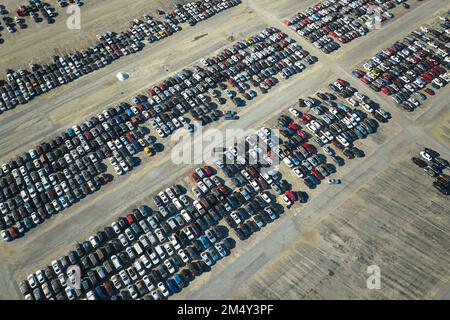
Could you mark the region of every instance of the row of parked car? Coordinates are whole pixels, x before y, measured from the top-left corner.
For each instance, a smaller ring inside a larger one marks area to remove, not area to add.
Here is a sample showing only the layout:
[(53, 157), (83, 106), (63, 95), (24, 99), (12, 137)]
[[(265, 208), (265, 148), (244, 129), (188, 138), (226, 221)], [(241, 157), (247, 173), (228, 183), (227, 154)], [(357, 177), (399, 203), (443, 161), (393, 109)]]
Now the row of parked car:
[(119, 175), (129, 172), (135, 164), (133, 157), (139, 152), (144, 151), (152, 157), (158, 150), (158, 144), (155, 137), (149, 135), (148, 130), (138, 125), (146, 119), (141, 116), (139, 106), (135, 107), (125, 103), (121, 103), (113, 108), (108, 109), (89, 119), (70, 128), (47, 142), (40, 143), (33, 149), (0, 166), (0, 227), (3, 240), (10, 241), (16, 239), (54, 215), (94, 192), (103, 184), (111, 180), (111, 175), (103, 173), (107, 170), (103, 160), (108, 159), (115, 171)]
[[(93, 183), (102, 168), (102, 162), (106, 157), (118, 175), (126, 173), (132, 169), (134, 163), (132, 156), (143, 150), (151, 156), (157, 151), (154, 137), (149, 135), (139, 124), (148, 121), (159, 137), (166, 137), (179, 128), (184, 127), (190, 132), (194, 130), (193, 126), (183, 115), (188, 112), (194, 119), (199, 120), (204, 125), (219, 117), (221, 112), (211, 107), (211, 97), (221, 97), (216, 85), (225, 80), (242, 90), (252, 73), (254, 85), (265, 86), (265, 82), (260, 77), (270, 76), (268, 69), (277, 74), (277, 64), (281, 63), (280, 70), (288, 65), (283, 62), (291, 63), (289, 59), (284, 57), (307, 55), (297, 44), (275, 28), (267, 28), (262, 32), (236, 44), (236, 48), (228, 48), (216, 56), (203, 60), (204, 67), (196, 66), (192, 70), (186, 69), (147, 89), (147, 95), (137, 95), (131, 99), (131, 103), (123, 102), (100, 113), (88, 120), (74, 126), (48, 143), (42, 143), (33, 150), (2, 166), (0, 197), (2, 237), (7, 241), (15, 239), (51, 215), (53, 211), (57, 212), (85, 196), (84, 183)], [(48, 181), (55, 175), (59, 175), (57, 180)], [(271, 61), (269, 65), (262, 65), (264, 60)]]
[(151, 43), (171, 35), (175, 32), (181, 30), (180, 23), (188, 22), (194, 24), (232, 6), (239, 4), (241, 0), (213, 0), (209, 1), (199, 1), (180, 6), (170, 14), (163, 13), (164, 20), (160, 21), (149, 15), (145, 15), (142, 19), (135, 19), (128, 30), (119, 33), (111, 32), (105, 32), (97, 35), (97, 40), (89, 48), (62, 56), (54, 55), (51, 63), (44, 65), (30, 64), (30, 70), (6, 70), (6, 79), (0, 86), (0, 113), (10, 109), (20, 104), (25, 104), (36, 96), (44, 93), (56, 87), (67, 83), (107, 65), (123, 56), (137, 52), (143, 48), (145, 39)]
[[(250, 145), (245, 139), (239, 144), (232, 146), (227, 150), (222, 159), (216, 159), (216, 166), (223, 171), (226, 176), (232, 182), (229, 187), (223, 179), (216, 177), (211, 179), (198, 169), (189, 173), (190, 178), (194, 184), (192, 191), (199, 200), (200, 204), (207, 208), (211, 206), (209, 199), (212, 196), (217, 196), (217, 192), (222, 194), (217, 197), (225, 209), (224, 219), (227, 224), (233, 229), (240, 240), (244, 240), (265, 226), (278, 218), (279, 214), (279, 208), (272, 194), (268, 191), (275, 180), (280, 180), (281, 175), (274, 171), (269, 174), (262, 170), (263, 166), (263, 162), (250, 159), (249, 151), (256, 147), (256, 139), (254, 145)], [(249, 139), (255, 139), (255, 135), (251, 135), (245, 138)], [(236, 159), (241, 156), (244, 161)], [(261, 149), (262, 154), (268, 152)], [(259, 146), (264, 147), (262, 143)]]
[[(228, 237), (226, 227), (216, 225), (228, 210), (219, 204), (225, 188), (213, 174), (212, 168), (204, 166), (194, 171), (204, 178), (210, 179), (208, 186), (218, 192), (210, 192), (207, 203), (195, 200), (187, 196), (184, 188), (179, 185), (170, 186), (152, 197), (156, 210), (144, 205), (133, 208), (122, 217), (76, 246), (66, 255), (54, 261), (48, 266), (28, 276), (26, 280), (19, 283), (19, 288), (26, 299), (71, 299), (165, 299), (184, 288), (192, 280), (210, 267), (217, 261), (228, 255), (233, 244)], [(80, 270), (79, 276), (72, 266), (77, 266)]]
[(393, 18), (393, 14), (388, 10), (395, 7), (395, 2), (391, 0), (378, 0), (374, 1), (364, 0), (356, 0), (344, 1), (328, 0), (319, 3), (300, 12), (290, 18), (283, 20), (283, 23), (305, 38), (317, 48), (328, 54), (340, 48), (340, 44), (349, 42), (356, 38), (366, 35), (369, 31), (388, 19)]
[[(279, 117), (278, 122), (281, 135), (285, 137), (280, 145), (280, 159), (291, 169), (295, 176), (302, 179), (306, 186), (311, 189), (316, 187), (323, 179), (336, 171), (335, 166), (326, 162), (328, 155), (337, 166), (342, 166), (345, 162), (328, 144), (332, 143), (337, 149), (341, 150), (344, 156), (349, 159), (364, 156), (364, 152), (352, 144), (356, 139), (363, 139), (368, 135), (377, 131), (378, 125), (376, 120), (368, 118), (366, 113), (378, 114), (384, 122), (390, 117), (381, 108), (381, 113), (376, 113), (375, 108), (376, 104), (366, 96), (356, 91), (353, 91), (343, 94), (347, 88), (348, 83), (340, 78), (335, 83), (330, 84), (352, 108), (337, 100), (336, 93), (326, 92), (317, 92), (317, 98), (311, 97), (299, 100), (300, 108), (304, 109), (309, 108), (310, 113), (306, 111), (301, 111), (293, 107), (289, 108), (289, 115), (284, 114)], [(326, 156), (319, 154), (317, 149), (308, 143), (310, 138), (312, 142), (321, 147)], [(339, 183), (338, 179), (330, 179), (329, 184)], [(354, 107), (362, 107), (363, 111)], [(385, 113), (385, 117), (380, 115)]]
[(445, 86), (450, 80), (450, 74), (448, 70), (450, 66), (450, 51), (449, 24), (443, 24), (443, 26), (435, 28), (424, 26), (405, 37), (402, 41), (398, 41), (391, 46), (377, 53), (363, 63), (362, 68), (356, 69), (351, 73), (373, 90), (392, 97), (394, 101), (404, 109), (410, 112), (420, 106), (422, 101), (428, 98), (422, 91), (431, 96), (435, 94), (434, 90), (428, 87), (430, 86), (437, 90)]
[[(203, 59), (200, 66), (196, 65), (191, 69), (186, 69), (148, 88), (145, 95), (140, 95), (133, 98), (133, 102), (136, 106), (135, 112), (150, 120), (151, 127), (155, 129), (160, 137), (166, 137), (172, 133), (178, 128), (183, 127), (192, 133), (194, 129), (193, 125), (181, 116), (187, 112), (203, 126), (217, 120), (222, 116), (222, 112), (213, 105), (222, 104), (227, 100), (222, 97), (222, 93), (237, 104), (237, 91), (246, 99), (252, 99), (256, 94), (247, 82), (264, 92), (278, 82), (273, 76), (280, 72), (286, 72), (290, 74), (296, 72), (290, 65), (301, 70), (305, 67), (298, 60), (312, 58), (294, 42), (276, 28), (268, 28), (257, 34), (237, 43), (232, 47), (226, 48), (217, 55)], [(225, 118), (235, 118), (234, 114)]]
[(428, 148), (424, 148), (420, 153), (420, 157), (412, 157), (411, 159), (415, 164), (421, 168), (423, 168), (426, 173), (433, 178), (436, 178), (432, 185), (436, 190), (445, 195), (450, 195), (450, 176), (443, 171), (450, 169), (450, 165), (449, 161), (441, 157), (439, 153), (432, 149)]
[(278, 82), (275, 76), (279, 74), (285, 79), (304, 70), (306, 67), (305, 63), (309, 65), (316, 62), (317, 58), (311, 55), (292, 39), (278, 29), (272, 27), (265, 29), (261, 32), (236, 43), (236, 44), (223, 50), (214, 56), (202, 59), (202, 63), (210, 72), (220, 74), (221, 80), (227, 82), (231, 89), (223, 86), (226, 96), (232, 100), (236, 105), (240, 105), (236, 92), (240, 93), (241, 96), (247, 100), (254, 98), (257, 94), (254, 90), (259, 89), (261, 93), (265, 93)]
[(41, 0), (28, 0), (28, 4), (18, 6), (16, 9), (17, 16), (13, 18), (9, 16), (8, 10), (5, 7), (2, 14), (2, 19), (5, 24), (6, 28), (9, 33), (15, 33), (17, 30), (17, 28), (23, 29), (27, 29), (27, 21), (24, 17), (32, 17), (35, 22), (39, 23), (45, 19), (49, 24), (54, 22), (54, 20), (57, 15), (55, 9), (52, 5)]

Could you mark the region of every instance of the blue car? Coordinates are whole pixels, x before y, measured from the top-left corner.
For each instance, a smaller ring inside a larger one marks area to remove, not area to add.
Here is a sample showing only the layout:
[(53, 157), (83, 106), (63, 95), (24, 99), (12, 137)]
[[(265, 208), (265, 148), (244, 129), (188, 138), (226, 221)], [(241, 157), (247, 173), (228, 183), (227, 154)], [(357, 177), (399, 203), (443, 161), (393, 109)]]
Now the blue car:
[(138, 224), (134, 223), (131, 224), (131, 229), (133, 230), (135, 234), (139, 236), (143, 234), (143, 232), (141, 228)]
[(128, 117), (131, 118), (133, 115), (132, 111), (130, 109), (126, 109), (125, 112)]
[(219, 253), (215, 249), (211, 247), (211, 248), (208, 249), (208, 252), (211, 256), (215, 263), (216, 262), (221, 259), (221, 257)]
[(209, 241), (206, 237), (205, 235), (200, 235), (202, 236), (199, 236), (198, 240), (200, 240), (200, 243), (201, 241), (203, 247), (205, 248), (203, 249), (208, 249), (211, 245)]
[(174, 279), (176, 283), (179, 288), (184, 288), (186, 285), (184, 278), (179, 274), (176, 274), (174, 277)]
[(166, 283), (169, 291), (172, 294), (176, 293), (180, 291), (180, 289), (174, 279), (168, 279)]
[(72, 128), (68, 128), (66, 131), (67, 136), (70, 138), (73, 138), (71, 137), (75, 136), (74, 130)]
[(298, 166), (300, 164), (300, 160), (295, 156), (291, 156), (291, 160), (294, 165), (294, 166)]

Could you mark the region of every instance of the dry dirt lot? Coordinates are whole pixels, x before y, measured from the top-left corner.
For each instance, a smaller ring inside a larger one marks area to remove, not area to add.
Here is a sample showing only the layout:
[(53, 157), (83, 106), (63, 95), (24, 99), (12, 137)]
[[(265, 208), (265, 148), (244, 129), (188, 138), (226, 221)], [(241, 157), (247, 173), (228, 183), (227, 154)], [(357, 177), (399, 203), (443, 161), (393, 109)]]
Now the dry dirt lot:
[[(222, 260), (208, 273), (201, 276), (174, 298), (200, 299), (267, 298), (301, 299), (330, 298), (442, 298), (449, 294), (449, 200), (431, 190), (431, 181), (408, 160), (423, 146), (434, 147), (450, 159), (448, 140), (449, 136), (448, 86), (416, 113), (409, 115), (393, 105), (390, 99), (374, 94), (349, 76), (352, 68), (379, 49), (385, 47), (443, 11), (450, 9), (449, 4), (444, 0), (411, 1), (412, 8), (383, 28), (353, 42), (332, 56), (325, 56), (281, 24), (280, 20), (316, 2), (312, 1), (279, 0), (243, 0), (243, 4), (148, 47), (140, 53), (125, 58), (0, 116), (0, 158), (2, 162), (121, 100), (127, 99), (154, 83), (227, 45), (231, 36), (236, 39), (252, 34), (267, 26), (276, 26), (289, 34), (310, 52), (319, 57), (319, 62), (288, 81), (283, 81), (266, 95), (257, 98), (240, 111), (241, 119), (235, 122), (222, 122), (212, 125), (220, 129), (253, 128), (272, 119), (300, 97), (312, 94), (337, 77), (346, 78), (354, 86), (379, 102), (394, 118), (377, 133), (361, 143), (367, 157), (350, 162), (336, 174), (345, 181), (341, 187), (322, 185), (311, 193), (311, 200), (307, 203), (286, 211), (278, 221), (244, 242), (238, 242), (230, 257)], [(149, 203), (151, 195), (174, 183), (181, 181), (192, 165), (175, 165), (170, 161), (170, 152), (166, 151), (153, 158), (144, 158), (142, 164), (126, 176), (116, 177), (113, 183), (30, 232), (27, 236), (12, 243), (0, 243), (0, 299), (20, 298), (16, 282), (68, 251), (75, 242), (85, 240), (98, 229), (110, 223), (134, 204)], [(163, 1), (141, 1), (98, 0), (87, 1), (82, 13), (82, 31), (68, 31), (61, 16), (53, 26), (32, 26), (21, 34), (5, 35), (5, 43), (1, 45), (0, 69), (22, 67), (30, 61), (29, 52), (33, 52), (34, 62), (44, 62), (55, 50), (72, 50), (91, 43), (97, 33), (108, 30), (122, 30), (131, 19), (158, 8)], [(365, 287), (367, 265), (377, 264), (381, 268), (382, 290), (369, 290)], [(118, 83), (113, 76), (119, 71), (128, 71), (132, 77), (126, 82)]]

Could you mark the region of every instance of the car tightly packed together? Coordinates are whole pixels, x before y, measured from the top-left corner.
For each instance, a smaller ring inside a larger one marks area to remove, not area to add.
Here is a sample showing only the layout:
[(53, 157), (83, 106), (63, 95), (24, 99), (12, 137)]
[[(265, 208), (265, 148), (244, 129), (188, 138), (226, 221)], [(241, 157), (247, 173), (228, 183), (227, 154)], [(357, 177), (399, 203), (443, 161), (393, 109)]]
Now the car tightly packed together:
[[(326, 177), (335, 172), (334, 166), (326, 162), (326, 157), (317, 153), (316, 149), (307, 143), (311, 137), (313, 142), (323, 149), (324, 153), (332, 159), (335, 164), (342, 166), (345, 161), (327, 144), (331, 143), (349, 159), (364, 156), (364, 152), (352, 144), (359, 139), (363, 139), (370, 134), (376, 132), (378, 125), (376, 120), (368, 118), (366, 113), (353, 107), (361, 106), (366, 112), (385, 121), (389, 118), (388, 114), (366, 96), (356, 91), (352, 91), (353, 94), (345, 99), (352, 107), (349, 107), (342, 102), (337, 101), (337, 97), (333, 94), (328, 92), (318, 92), (316, 96), (322, 100), (311, 97), (299, 100), (302, 109), (308, 108), (314, 115), (310, 114), (306, 110), (302, 112), (293, 107), (289, 109), (290, 116), (286, 115), (281, 115), (278, 120), (281, 135), (287, 139), (280, 144), (279, 158), (293, 171), (294, 175), (301, 179), (308, 188), (313, 188)], [(339, 79), (332, 86), (341, 89), (340, 94), (345, 88), (346, 83)], [(339, 184), (339, 179), (330, 179), (329, 184)]]
[[(226, 149), (221, 158), (213, 162), (225, 175), (225, 179), (218, 176), (216, 170), (206, 165), (191, 170), (188, 175), (194, 185), (191, 189), (194, 198), (188, 196), (185, 188), (179, 185), (170, 186), (152, 197), (156, 210), (144, 205), (129, 210), (125, 215), (74, 248), (68, 254), (53, 261), (50, 265), (30, 275), (18, 285), (25, 299), (164, 299), (186, 287), (192, 280), (227, 255), (234, 246), (232, 239), (220, 223), (223, 219), (234, 231), (240, 240), (244, 240), (279, 217), (283, 210), (269, 190), (274, 190), (288, 209), (296, 202), (304, 203), (308, 200), (305, 192), (293, 191), (291, 185), (276, 168), (275, 160), (280, 159), (310, 188), (335, 171), (308, 141), (309, 134), (305, 132), (289, 117), (285, 115), (279, 119), (283, 141), (267, 127), (263, 127)], [(349, 147), (346, 140), (353, 141), (375, 131), (378, 123), (374, 120), (365, 118), (362, 113), (338, 103), (336, 95), (329, 93), (317, 93), (322, 102), (310, 97), (300, 100), (301, 107), (316, 113), (317, 117), (290, 107), (289, 113), (310, 130), (313, 141), (323, 147), (324, 152), (342, 166), (342, 161), (330, 147), (324, 145), (323, 138), (336, 132), (336, 139), (330, 137), (328, 142), (339, 139), (335, 146), (340, 149), (345, 147), (344, 154), (351, 159), (350, 153), (360, 156), (361, 150)], [(364, 95), (349, 88), (343, 80), (338, 79), (333, 85), (338, 94), (354, 107), (359, 105), (375, 115), (376, 104)], [(80, 267), (81, 278), (77, 280), (77, 274), (71, 266)], [(323, 127), (319, 131), (314, 127), (323, 123)], [(338, 179), (331, 179), (328, 183), (338, 183)], [(348, 96), (350, 92), (359, 102)], [(230, 181), (231, 188), (225, 181)]]
[[(288, 208), (298, 201), (306, 202), (305, 193), (298, 191), (293, 191), (288, 183), (277, 169), (280, 152), (278, 145), (279, 138), (268, 127), (261, 127), (256, 133), (246, 136), (244, 140), (231, 146), (224, 152), (222, 160), (216, 160), (218, 167), (222, 169), (225, 174), (236, 188), (233, 194), (227, 197), (229, 204), (227, 210), (232, 212), (225, 219), (229, 225), (233, 228), (240, 239), (244, 240), (264, 226), (278, 218), (282, 211), (272, 195), (268, 190), (272, 190), (279, 195)], [(200, 190), (204, 189), (201, 182), (197, 182)]]
[(289, 27), (305, 38), (317, 48), (328, 54), (340, 48), (340, 46), (336, 41), (340, 43), (346, 43), (351, 41), (356, 38), (366, 35), (370, 29), (374, 28), (374, 23), (380, 23), (394, 16), (388, 10), (395, 7), (395, 2), (391, 0), (378, 0), (374, 1), (364, 0), (350, 0), (346, 1), (328, 0), (317, 4), (301, 12), (290, 18), (282, 21)]
[(135, 106), (123, 103), (102, 112), (92, 118), (70, 128), (48, 142), (44, 142), (15, 159), (1, 165), (0, 172), (0, 227), (3, 240), (10, 241), (15, 239), (53, 215), (61, 211), (95, 191), (104, 183), (108, 182), (112, 177), (107, 174), (99, 176), (106, 169), (102, 161), (108, 158), (118, 175), (123, 174), (131, 170), (134, 164), (132, 156), (143, 150), (150, 155), (155, 154), (157, 146), (155, 137), (149, 136), (145, 130), (139, 126), (149, 115), (135, 97)]
[(30, 64), (31, 70), (6, 70), (7, 81), (0, 86), (0, 112), (11, 109), (20, 104), (24, 104), (35, 97), (56, 87), (67, 83), (107, 65), (123, 56), (137, 52), (143, 48), (145, 39), (151, 43), (171, 35), (181, 29), (180, 24), (186, 22), (192, 25), (228, 8), (239, 4), (240, 0), (205, 0), (178, 6), (173, 12), (169, 13), (160, 12), (165, 21), (160, 21), (148, 15), (143, 16), (143, 20), (136, 19), (131, 23), (132, 25), (127, 31), (119, 33), (107, 32), (97, 35), (98, 41), (94, 42), (89, 48), (62, 56), (53, 55), (53, 62), (45, 65)]
[(172, 76), (152, 86), (145, 91), (149, 96), (142, 95), (136, 96), (133, 101), (139, 109), (143, 107), (146, 111), (143, 115), (146, 119), (150, 119), (150, 124), (160, 137), (166, 137), (180, 127), (185, 127), (191, 134), (195, 127), (181, 116), (189, 111), (190, 116), (202, 125), (206, 125), (219, 119), (222, 115), (221, 111), (211, 107), (213, 97), (221, 105), (227, 100), (222, 97), (221, 91), (237, 105), (241, 104), (238, 94), (248, 100), (252, 99), (257, 95), (249, 84), (265, 92), (278, 82), (274, 76), (281, 72), (282, 76), (301, 71), (305, 67), (300, 61), (304, 59), (309, 63), (315, 63), (314, 59), (296, 43), (276, 28), (267, 28), (261, 32), (237, 43), (233, 46), (225, 49), (213, 57), (202, 59), (202, 66), (196, 65), (191, 69), (186, 68)]
[[(216, 225), (226, 212), (226, 208), (218, 204), (228, 194), (228, 190), (217, 177), (213, 176), (213, 170), (206, 165), (194, 171), (202, 176), (217, 198), (211, 194), (208, 198), (208, 207), (204, 207), (205, 201), (199, 202), (185, 195), (185, 189), (178, 185), (171, 186), (152, 197), (153, 201), (158, 210), (142, 205), (129, 211), (125, 216), (121, 217), (105, 228), (77, 246), (66, 255), (52, 262), (50, 266), (31, 274), (18, 285), (26, 299), (120, 299), (132, 299), (147, 298), (156, 300), (165, 298), (178, 291), (220, 259), (228, 255), (232, 244), (226, 235), (226, 227)], [(77, 282), (72, 268), (67, 268), (77, 264), (81, 270), (80, 287), (74, 286)]]
[(432, 96), (435, 92), (427, 87), (429, 83), (435, 90), (444, 87), (450, 80), (450, 75), (447, 71), (450, 66), (450, 45), (449, 30), (450, 24), (446, 23), (440, 28), (434, 28), (423, 26), (418, 31), (414, 31), (408, 36), (376, 54), (362, 65), (364, 70), (356, 69), (351, 73), (375, 91), (380, 91), (386, 95), (391, 95), (394, 101), (408, 111), (412, 111), (420, 105), (420, 101), (428, 98), (421, 90)]
[[(140, 94), (132, 98), (132, 104), (123, 102), (102, 112), (88, 120), (71, 128), (48, 143), (42, 143), (33, 150), (1, 166), (0, 205), (1, 214), (0, 225), (2, 237), (7, 241), (14, 240), (47, 218), (72, 204), (98, 188), (100, 180), (96, 176), (105, 169), (100, 163), (107, 158), (119, 176), (130, 171), (134, 164), (131, 157), (143, 149), (147, 154), (152, 155), (156, 152), (154, 137), (148, 135), (139, 125), (147, 120), (160, 137), (166, 137), (179, 128), (184, 128), (193, 133), (194, 127), (183, 115), (188, 112), (203, 125), (218, 119), (221, 113), (208, 107), (210, 98), (206, 96), (206, 91), (220, 100), (220, 95), (213, 89), (226, 80), (244, 93), (246, 82), (250, 79), (255, 85), (268, 87), (264, 81), (273, 75), (293, 64), (289, 58), (294, 55), (299, 60), (307, 55), (297, 44), (275, 28), (269, 28), (235, 45), (241, 49), (226, 49), (215, 57), (203, 60), (206, 69), (195, 65), (194, 71), (186, 69), (148, 89), (149, 97)], [(225, 92), (231, 92), (235, 99), (235, 92), (225, 88)], [(263, 63), (266, 59), (273, 62)]]
[(426, 173), (433, 178), (437, 178), (433, 183), (433, 187), (441, 193), (445, 195), (450, 195), (450, 176), (444, 173), (444, 170), (450, 170), (450, 165), (448, 160), (442, 158), (438, 152), (433, 150), (429, 148), (424, 148), (420, 153), (421, 158), (415, 157), (410, 158), (415, 164), (421, 168), (423, 168)]
[[(30, 4), (24, 5), (20, 5), (16, 10), (17, 15), (13, 18), (8, 15), (9, 13), (7, 9), (2, 5), (0, 5), (0, 15), (2, 15), (2, 21), (5, 23), (6, 29), (9, 33), (15, 33), (17, 30), (17, 26), (21, 29), (27, 29), (27, 21), (24, 17), (31, 16), (36, 23), (43, 21), (42, 18), (46, 19), (49, 24), (54, 22), (54, 19), (57, 14), (54, 8), (50, 4), (45, 2), (41, 0), (28, 0)], [(43, 16), (40, 18), (39, 14)]]
[[(263, 164), (257, 163), (250, 165), (243, 164), (229, 165), (217, 160), (217, 165), (230, 175), (233, 169), (243, 174), (232, 177), (232, 181), (239, 189), (234, 191), (226, 185), (224, 180), (215, 175), (215, 170), (205, 165), (189, 172), (189, 176), (196, 185), (191, 189), (197, 200), (186, 196), (184, 188), (178, 185), (171, 186), (153, 196), (153, 201), (158, 210), (143, 205), (132, 209), (125, 215), (74, 248), (66, 255), (52, 262), (50, 266), (29, 275), (19, 285), (20, 290), (26, 299), (153, 299), (161, 299), (166, 298), (187, 286), (194, 278), (210, 268), (219, 260), (228, 255), (233, 246), (233, 241), (227, 237), (226, 227), (217, 224), (223, 219), (236, 231), (239, 238), (243, 240), (278, 217), (276, 204), (271, 195), (263, 190), (270, 188), (269, 183), (280, 178), (280, 174), (269, 175), (260, 171)], [(68, 284), (76, 284), (76, 273), (68, 266), (78, 265), (81, 270), (80, 289)], [(286, 193), (293, 201), (297, 201), (297, 195), (291, 191)]]

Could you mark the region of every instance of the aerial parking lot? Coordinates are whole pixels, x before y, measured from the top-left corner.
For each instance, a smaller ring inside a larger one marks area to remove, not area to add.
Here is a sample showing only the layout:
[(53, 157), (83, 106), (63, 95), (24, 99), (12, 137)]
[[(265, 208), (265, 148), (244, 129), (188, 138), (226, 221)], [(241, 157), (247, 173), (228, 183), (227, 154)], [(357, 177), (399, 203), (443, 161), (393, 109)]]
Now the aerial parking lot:
[[(217, 0), (167, 2), (156, 1), (82, 1), (79, 5), (81, 12), (81, 30), (69, 30), (66, 25), (68, 14), (62, 1), (35, 2), (10, 1), (3, 11), (0, 67), (5, 71), (0, 84), (0, 298), (5, 299), (347, 299), (448, 299), (450, 294), (448, 245), (450, 238), (449, 206), (450, 170), (449, 127), (450, 5), (444, 0), (369, 1)], [(373, 290), (367, 287), (368, 267), (375, 266), (381, 271), (381, 289)], [(181, 162), (173, 155), (181, 150), (195, 150)], [(217, 137), (213, 153), (209, 137)]]

